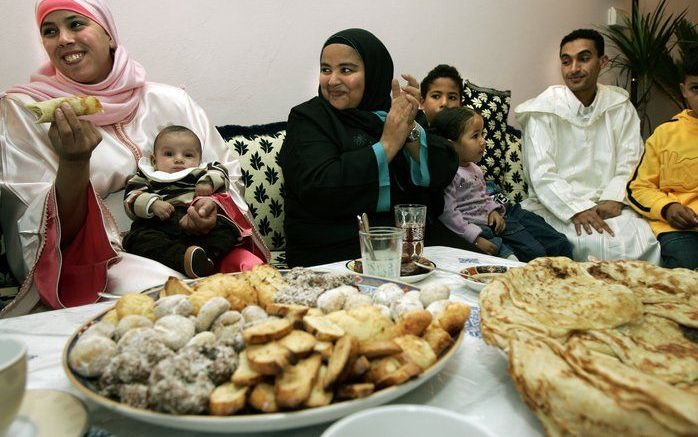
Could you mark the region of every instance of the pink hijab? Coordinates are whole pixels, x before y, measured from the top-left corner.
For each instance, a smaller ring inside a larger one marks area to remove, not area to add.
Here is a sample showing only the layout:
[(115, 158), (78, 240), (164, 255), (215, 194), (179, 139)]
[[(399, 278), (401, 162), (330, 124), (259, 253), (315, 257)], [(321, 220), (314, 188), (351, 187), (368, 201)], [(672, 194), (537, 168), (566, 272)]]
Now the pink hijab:
[(102, 26), (114, 41), (116, 45), (112, 70), (105, 80), (96, 84), (85, 84), (74, 81), (57, 71), (50, 61), (45, 64), (30, 77), (30, 83), (11, 87), (5, 93), (19, 93), (26, 94), (39, 101), (60, 97), (76, 95), (91, 95), (99, 97), (104, 109), (103, 113), (84, 117), (98, 126), (109, 125), (125, 121), (137, 110), (145, 83), (145, 70), (140, 64), (131, 58), (124, 47), (120, 45), (116, 28), (111, 12), (105, 0), (37, 0), (36, 16), (39, 27), (46, 15), (56, 10), (70, 10), (86, 16)]

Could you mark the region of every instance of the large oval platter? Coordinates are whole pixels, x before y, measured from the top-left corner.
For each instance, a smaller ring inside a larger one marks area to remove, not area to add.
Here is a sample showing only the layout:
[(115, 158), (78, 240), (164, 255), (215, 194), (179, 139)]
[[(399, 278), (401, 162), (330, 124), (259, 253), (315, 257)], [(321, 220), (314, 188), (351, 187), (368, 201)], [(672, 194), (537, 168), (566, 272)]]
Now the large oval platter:
[[(361, 410), (389, 402), (415, 389), (438, 373), (454, 355), (464, 336), (465, 329), (460, 332), (453, 345), (430, 367), (417, 377), (403, 384), (382, 389), (365, 398), (336, 402), (322, 407), (276, 413), (241, 414), (221, 417), (206, 415), (175, 415), (162, 413), (151, 410), (131, 407), (101, 395), (93, 389), (93, 380), (81, 376), (74, 372), (68, 364), (68, 355), (82, 334), (93, 324), (99, 321), (112, 308), (109, 308), (81, 326), (69, 339), (63, 352), (62, 361), (64, 370), (71, 384), (90, 400), (108, 409), (115, 411), (131, 418), (162, 426), (200, 432), (238, 433), (251, 432), (276, 431), (318, 424), (335, 420)], [(354, 283), (361, 291), (368, 292), (384, 283), (393, 282), (402, 288), (405, 292), (419, 289), (412, 285), (380, 278), (357, 274)], [(157, 294), (163, 287), (159, 286), (142, 291), (148, 294)]]

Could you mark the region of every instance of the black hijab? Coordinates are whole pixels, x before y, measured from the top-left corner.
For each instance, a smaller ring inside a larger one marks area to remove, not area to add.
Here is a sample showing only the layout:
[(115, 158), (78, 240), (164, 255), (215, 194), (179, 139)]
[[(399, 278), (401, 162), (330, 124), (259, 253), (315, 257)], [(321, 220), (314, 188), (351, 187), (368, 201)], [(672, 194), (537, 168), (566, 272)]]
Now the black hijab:
[(349, 46), (356, 50), (364, 63), (365, 75), (365, 87), (363, 96), (357, 110), (370, 111), (382, 110), (387, 112), (390, 108), (391, 102), (391, 85), (394, 70), (391, 56), (384, 44), (373, 34), (363, 29), (353, 28), (334, 33), (323, 45), (323, 49), (332, 44), (341, 44)]

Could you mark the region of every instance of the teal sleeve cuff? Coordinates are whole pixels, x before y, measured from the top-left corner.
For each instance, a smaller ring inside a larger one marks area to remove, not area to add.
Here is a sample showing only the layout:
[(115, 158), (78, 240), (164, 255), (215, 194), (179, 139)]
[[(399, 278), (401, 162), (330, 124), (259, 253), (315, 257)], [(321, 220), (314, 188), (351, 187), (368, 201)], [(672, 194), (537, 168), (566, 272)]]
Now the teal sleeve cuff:
[(423, 127), (420, 131), (420, 148), (419, 155), (420, 159), (418, 163), (413, 159), (407, 151), (403, 149), (403, 152), (410, 162), (410, 166), (412, 182), (417, 186), (428, 187), (430, 183), (430, 175), (428, 167), (428, 154), (426, 136)]
[(390, 178), (387, 158), (382, 143), (378, 142), (372, 146), (376, 158), (378, 169), (378, 193), (377, 212), (386, 212), (390, 210)]

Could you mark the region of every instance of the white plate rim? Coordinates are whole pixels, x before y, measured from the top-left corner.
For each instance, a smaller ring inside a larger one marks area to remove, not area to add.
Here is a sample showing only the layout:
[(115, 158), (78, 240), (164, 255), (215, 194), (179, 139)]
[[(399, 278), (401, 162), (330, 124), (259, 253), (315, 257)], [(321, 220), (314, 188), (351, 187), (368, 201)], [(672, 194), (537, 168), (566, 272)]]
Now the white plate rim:
[(480, 431), (484, 436), (494, 436), (494, 434), (487, 429), (480, 423), (472, 418), (451, 410), (445, 408), (428, 405), (418, 404), (394, 404), (380, 406), (376, 408), (364, 410), (343, 418), (336, 422), (326, 429), (320, 437), (331, 437), (335, 435), (339, 436), (338, 432), (343, 431), (349, 431), (341, 429), (353, 421), (369, 416), (371, 416), (385, 412), (391, 413), (396, 412), (403, 412), (407, 415), (416, 411), (424, 411), (434, 413), (438, 416), (444, 416), (453, 418), (460, 423), (467, 423)]
[(77, 337), (114, 307), (109, 307), (81, 325), (68, 339), (62, 353), (63, 370), (72, 386), (88, 399), (103, 407), (117, 412), (131, 418), (162, 426), (186, 430), (225, 433), (237, 433), (261, 431), (276, 431), (314, 425), (331, 421), (364, 409), (386, 403), (411, 391), (430, 379), (438, 373), (454, 355), (466, 334), (465, 326), (461, 331), (449, 350), (419, 376), (403, 384), (382, 389), (365, 398), (338, 402), (322, 407), (282, 413), (266, 413), (220, 417), (205, 415), (173, 415), (129, 406), (97, 394), (81, 383), (74, 374), (68, 363), (68, 352)]
[[(410, 284), (414, 283), (419, 282), (434, 274), (435, 270), (431, 270), (428, 272), (416, 275), (402, 276), (395, 280), (397, 281)], [(349, 265), (353, 266), (357, 259), (353, 259), (346, 262), (344, 267), (351, 272), (355, 274), (364, 275), (357, 272)], [(433, 261), (429, 260), (435, 267), (436, 265)], [(375, 277), (378, 278), (383, 279), (385, 278)], [(368, 274), (363, 276), (369, 276)]]

